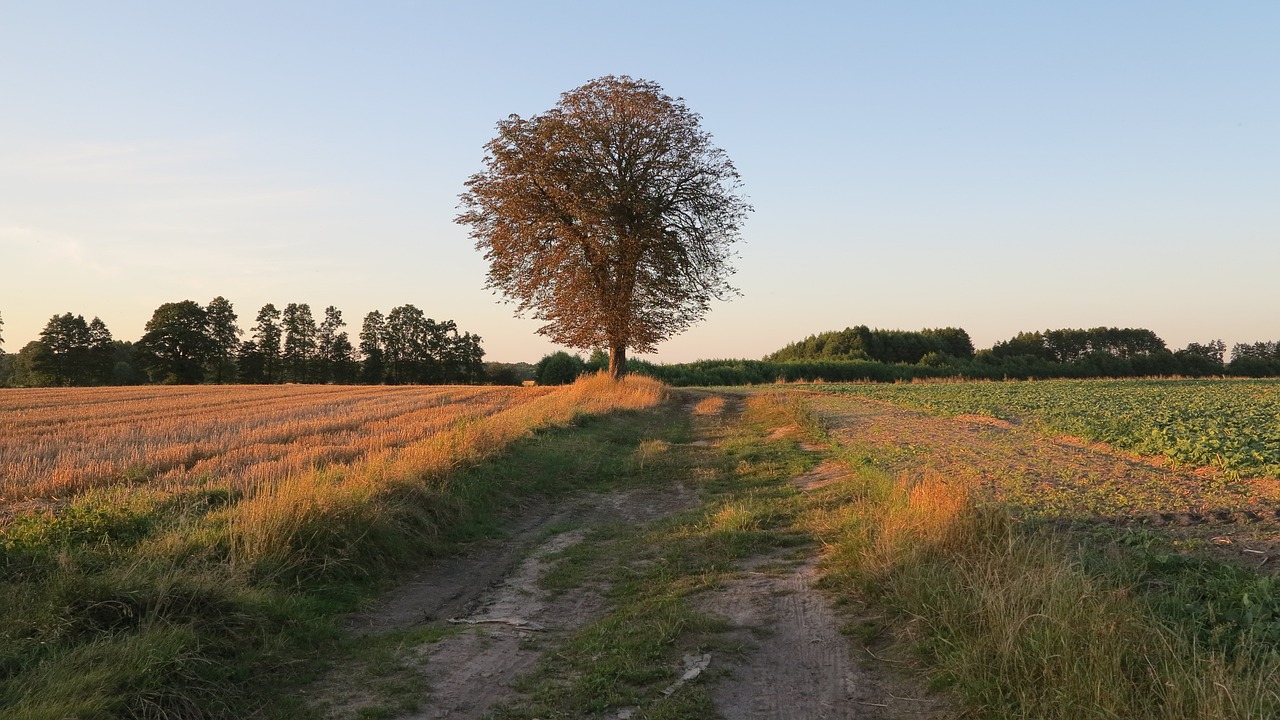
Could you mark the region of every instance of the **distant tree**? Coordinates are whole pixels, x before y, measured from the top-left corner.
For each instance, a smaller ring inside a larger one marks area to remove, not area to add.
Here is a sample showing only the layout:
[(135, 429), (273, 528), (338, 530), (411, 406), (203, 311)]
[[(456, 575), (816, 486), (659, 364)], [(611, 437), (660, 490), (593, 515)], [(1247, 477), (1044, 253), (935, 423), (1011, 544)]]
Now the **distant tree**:
[(537, 331), (564, 345), (585, 349), (602, 346), (610, 349), (610, 373), (617, 378), (625, 373), (627, 349), (649, 353), (662, 341), (685, 330), (706, 315), (712, 299), (725, 299), (735, 292), (727, 282), (733, 245), (750, 207), (739, 194), (739, 175), (726, 154), (715, 146), (683, 99), (668, 97), (655, 82), (608, 75), (563, 94), (553, 110), (524, 119), (514, 114), (497, 124), (498, 136), (486, 145), (485, 169), (470, 178), (461, 199), (466, 211), (458, 217), (490, 263), (487, 285), (517, 305), (517, 314), (531, 313), (547, 323)]
[(9, 383), (16, 387), (41, 387), (55, 384), (52, 377), (41, 371), (37, 366), (40, 356), (49, 351), (39, 339), (28, 342), (17, 354), (13, 361)]
[(1223, 361), (1225, 353), (1225, 344), (1220, 340), (1215, 340), (1205, 344), (1192, 342), (1182, 349), (1173, 352), (1173, 356), (1176, 362), (1176, 374), (1190, 376), (1219, 375), (1225, 373), (1225, 365)]
[(585, 363), (586, 371), (594, 373), (603, 371), (608, 369), (609, 356), (607, 351), (602, 348), (593, 348), (588, 358)]
[(888, 363), (917, 363), (928, 354), (970, 360), (974, 354), (972, 342), (967, 332), (958, 328), (942, 328), (914, 331), (871, 329), (863, 324), (840, 331), (825, 332), (791, 344), (765, 357), (768, 362), (782, 362), (806, 360), (830, 360), (837, 361), (870, 360)]
[(1090, 350), (1088, 331), (1081, 329), (1059, 329), (1057, 330), (1046, 330), (1043, 334), (1046, 345), (1054, 361), (1061, 363), (1068, 363), (1080, 359)]
[(95, 316), (88, 326), (88, 335), (89, 343), (87, 363), (87, 371), (92, 384), (105, 384), (112, 383), (112, 378), (116, 356), (115, 342), (105, 323)]
[[(4, 335), (0, 334), (0, 355), (4, 354), (3, 344), (4, 342), (3, 336)], [(0, 329), (2, 329), (4, 324), (3, 318), (0, 316)]]
[(484, 351), (481, 345), (481, 338), (468, 332), (457, 334), (455, 329), (450, 339), (446, 354), (446, 376), (443, 382), (473, 384), (482, 382), (485, 377)]
[(386, 321), (383, 314), (376, 310), (367, 314), (363, 320), (361, 331), (359, 336), (360, 351), (362, 358), (360, 378), (363, 383), (378, 384), (384, 382), (386, 375), (386, 354), (385, 347)]
[[(280, 382), (281, 376), (280, 366), (282, 331), (280, 324), (281, 313), (273, 304), (268, 303), (259, 310), (252, 333), (254, 347), (253, 352), (257, 354), (257, 361), (261, 367), (259, 382), (268, 383)], [(241, 356), (243, 358), (245, 349), (242, 345)]]
[(1246, 343), (1238, 343), (1232, 346), (1231, 355), (1233, 361), (1238, 359), (1249, 358), (1269, 359), (1273, 357), (1280, 356), (1280, 343), (1263, 341), (1264, 342)]
[(1055, 356), (1048, 346), (1044, 334), (1040, 332), (1019, 332), (1015, 337), (1007, 341), (997, 342), (991, 349), (992, 355), (997, 358), (1026, 357), (1032, 357), (1043, 360), (1054, 360)]
[(237, 358), (236, 363), (239, 382), (250, 384), (263, 384), (269, 382), (266, 370), (265, 358), (258, 345), (254, 340), (243, 340), (237, 350)]
[(285, 381), (304, 383), (312, 381), (312, 367), (317, 351), (317, 334), (318, 330), (309, 305), (305, 303), (299, 304), (289, 303), (282, 314), (281, 327), (284, 333), (282, 358)]
[(965, 329), (948, 327), (946, 328), (927, 329), (920, 331), (923, 337), (937, 344), (926, 352), (961, 359), (972, 359), (975, 353), (975, 349), (971, 338)]
[(357, 373), (352, 355), (354, 350), (347, 333), (340, 329), (346, 326), (341, 313), (335, 306), (327, 306), (325, 310), (325, 316), (318, 329), (317, 338), (317, 366), (316, 381), (321, 382), (332, 382), (343, 384), (353, 382)]
[(488, 384), (497, 385), (520, 386), (526, 381), (534, 381), (536, 370), (534, 365), (524, 362), (514, 363), (488, 362), (483, 364), (485, 379)]
[(438, 361), (431, 353), (436, 327), (434, 321), (426, 317), (421, 310), (409, 303), (392, 309), (387, 316), (383, 341), (386, 363), (387, 381), (392, 384), (423, 383), (433, 382)]
[(570, 354), (564, 351), (559, 351), (543, 357), (536, 365), (535, 380), (538, 385), (562, 385), (571, 383), (585, 371), (585, 363), (579, 356)]
[(168, 384), (194, 384), (203, 381), (205, 368), (217, 350), (209, 333), (207, 315), (203, 307), (190, 299), (178, 302), (166, 303), (157, 308), (144, 328), (145, 333), (135, 347), (138, 355), (152, 381)]
[(1228, 372), (1234, 375), (1252, 377), (1271, 377), (1280, 375), (1280, 342), (1263, 341), (1248, 344), (1240, 343), (1233, 345), (1231, 352), (1231, 360), (1226, 368)]
[(138, 385), (146, 382), (148, 378), (144, 370), (139, 364), (134, 342), (115, 340), (111, 344), (111, 368), (108, 383), (112, 385)]
[(220, 384), (231, 381), (235, 373), (234, 360), (240, 345), (240, 338), (242, 331), (236, 324), (237, 316), (231, 303), (221, 295), (211, 300), (205, 309), (209, 335), (213, 349), (208, 374), (214, 382)]
[(101, 319), (97, 317), (87, 324), (82, 316), (68, 313), (53, 316), (40, 333), (40, 340), (27, 348), (31, 371), (27, 379), (27, 384), (66, 386), (102, 385), (110, 382), (114, 350), (111, 334)]
[(1030, 357), (1063, 364), (1077, 363), (1088, 358), (1091, 365), (1121, 368), (1125, 365), (1109, 362), (1108, 357), (1129, 360), (1140, 358), (1149, 363), (1152, 355), (1171, 356), (1163, 340), (1152, 331), (1140, 328), (1118, 328), (1097, 327), (1088, 329), (1059, 329), (1040, 332), (1022, 332), (1009, 341), (999, 342), (991, 349), (994, 358)]

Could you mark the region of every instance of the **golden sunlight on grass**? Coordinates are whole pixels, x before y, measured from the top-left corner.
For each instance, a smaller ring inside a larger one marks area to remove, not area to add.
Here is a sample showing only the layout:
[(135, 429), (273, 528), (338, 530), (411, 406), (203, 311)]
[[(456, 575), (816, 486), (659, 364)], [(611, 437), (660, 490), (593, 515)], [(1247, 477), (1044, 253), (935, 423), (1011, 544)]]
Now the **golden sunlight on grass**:
[(612, 379), (600, 374), (560, 388), (462, 387), (339, 387), (283, 386), (95, 389), (9, 392), (0, 407), (0, 495), (6, 500), (63, 499), (94, 488), (109, 488), (125, 503), (131, 494), (157, 497), (194, 488), (224, 489), (243, 499), (223, 511), (230, 532), (233, 560), (256, 561), (265, 557), (331, 553), (355, 525), (374, 528), (390, 497), (411, 495), (433, 512), (448, 513), (451, 495), (443, 485), (452, 469), (488, 456), (541, 427), (569, 424), (577, 415), (651, 407), (665, 398), (665, 386), (645, 378)]
[(646, 378), (628, 378), (619, 382), (597, 375), (562, 388), (461, 387), (275, 386), (128, 387), (111, 388), (10, 390), (0, 396), (0, 503), (33, 498), (63, 498), (93, 487), (140, 485), (167, 491), (213, 483), (254, 497), (269, 488), (328, 478), (322, 485), (338, 486), (394, 480), (409, 468), (440, 468), (501, 445), (541, 424), (568, 422), (575, 414), (652, 406), (666, 395), (662, 385)]
[(717, 415), (721, 413), (725, 406), (725, 401), (723, 397), (717, 396), (713, 396), (705, 398), (697, 403), (693, 409), (693, 413), (697, 415)]

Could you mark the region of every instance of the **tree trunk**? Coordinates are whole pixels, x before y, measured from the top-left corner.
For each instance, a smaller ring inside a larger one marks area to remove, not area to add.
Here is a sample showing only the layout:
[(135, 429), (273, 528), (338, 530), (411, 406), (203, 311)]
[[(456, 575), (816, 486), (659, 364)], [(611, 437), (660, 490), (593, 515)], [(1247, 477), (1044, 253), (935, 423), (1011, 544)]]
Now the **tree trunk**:
[(610, 347), (609, 366), (608, 372), (611, 377), (616, 380), (622, 378), (626, 373), (626, 344), (617, 344)]

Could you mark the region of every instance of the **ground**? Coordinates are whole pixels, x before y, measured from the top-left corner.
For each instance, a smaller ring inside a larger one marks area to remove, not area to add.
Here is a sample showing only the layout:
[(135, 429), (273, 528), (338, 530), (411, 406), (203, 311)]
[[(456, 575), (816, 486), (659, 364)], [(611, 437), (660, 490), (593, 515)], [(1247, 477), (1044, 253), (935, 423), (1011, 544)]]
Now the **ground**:
[[(565, 565), (611, 527), (626, 527), (638, 539), (647, 527), (707, 524), (709, 496), (696, 477), (675, 473), (660, 486), (594, 492), (513, 512), (504, 538), (477, 542), (460, 554), (428, 563), (418, 575), (348, 622), (351, 634), (374, 641), (394, 637), (386, 668), (345, 666), (316, 687), (316, 703), (334, 717), (476, 718), (534, 718), (529, 699), (540, 684), (561, 682), (554, 669), (570, 638), (611, 611), (609, 563), (639, 573), (656, 560), (623, 543), (601, 551), (582, 574), (564, 581)], [(738, 556), (682, 597), (712, 621), (702, 639), (660, 660), (661, 689), (631, 693), (628, 705), (602, 701), (592, 718), (707, 717), (707, 712), (669, 713), (662, 702), (682, 694), (703, 693), (716, 714), (729, 720), (839, 718), (920, 720), (960, 717), (957, 701), (929, 688), (911, 653), (892, 638), (844, 632), (865, 622), (868, 605), (820, 590), (822, 548), (815, 543), (765, 542)], [(1251, 567), (1267, 564), (1276, 545), (1274, 502), (1264, 486), (1238, 507), (1212, 507), (1196, 491), (1204, 477), (1066, 438), (1044, 438), (1014, 424), (977, 417), (940, 418), (865, 399), (812, 395), (807, 400), (832, 433), (833, 445), (816, 444), (793, 425), (781, 424), (761, 430), (758, 443), (792, 443), (812, 461), (783, 482), (800, 494), (818, 493), (846, 477), (850, 463), (880, 461), (892, 472), (926, 474), (965, 484), (1012, 504), (1036, 499), (1038, 512), (1052, 521), (1154, 527)], [(715, 452), (742, 411), (742, 394), (688, 393), (683, 410), (702, 417), (683, 446)], [(386, 678), (409, 677), (388, 692)], [(734, 501), (749, 506), (753, 496), (747, 492)], [(716, 518), (737, 506), (725, 503)]]

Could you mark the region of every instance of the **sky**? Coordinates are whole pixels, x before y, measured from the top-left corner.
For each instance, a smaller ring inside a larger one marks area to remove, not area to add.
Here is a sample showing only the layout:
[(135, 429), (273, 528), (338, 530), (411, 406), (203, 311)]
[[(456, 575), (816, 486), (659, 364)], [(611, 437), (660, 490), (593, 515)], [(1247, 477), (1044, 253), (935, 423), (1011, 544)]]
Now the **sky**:
[(1280, 339), (1280, 2), (555, 2), (88, 2), (0, 0), (0, 314), (5, 352), (18, 352), (57, 313), (100, 317), (118, 340), (135, 340), (161, 303), (227, 297), (247, 331), (261, 305), (296, 302), (342, 309), (353, 339), (365, 313), (408, 303), (482, 337), (489, 361), (533, 361), (557, 348), (485, 287), (486, 262), (456, 218), (464, 181), (482, 168), (483, 148), (501, 118), (545, 112), (567, 91), (611, 73), (652, 80), (686, 103), (736, 165), (753, 212), (743, 227), (732, 282), (742, 293), (648, 357), (660, 363), (763, 355), (812, 334), (858, 325), (890, 329), (963, 326), (981, 349), (1025, 330), (1106, 326), (1150, 328), (1174, 348), (1219, 338), (1234, 343)]

